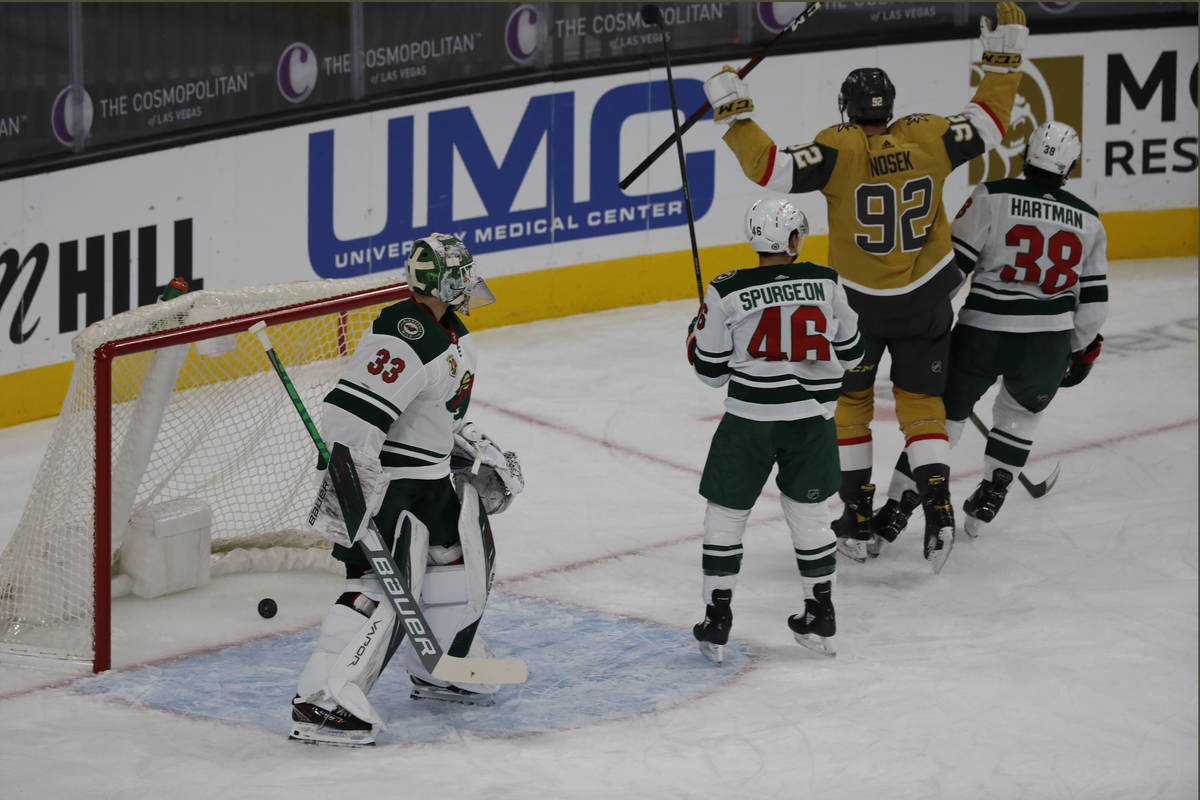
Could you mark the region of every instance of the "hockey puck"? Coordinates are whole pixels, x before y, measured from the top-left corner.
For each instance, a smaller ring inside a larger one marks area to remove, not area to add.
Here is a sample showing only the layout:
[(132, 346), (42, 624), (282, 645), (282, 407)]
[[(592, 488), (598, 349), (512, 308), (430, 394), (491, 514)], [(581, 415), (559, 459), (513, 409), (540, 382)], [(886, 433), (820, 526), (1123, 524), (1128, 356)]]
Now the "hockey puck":
[(261, 617), (268, 619), (274, 617), (277, 612), (277, 604), (272, 598), (263, 598), (258, 605), (258, 612)]

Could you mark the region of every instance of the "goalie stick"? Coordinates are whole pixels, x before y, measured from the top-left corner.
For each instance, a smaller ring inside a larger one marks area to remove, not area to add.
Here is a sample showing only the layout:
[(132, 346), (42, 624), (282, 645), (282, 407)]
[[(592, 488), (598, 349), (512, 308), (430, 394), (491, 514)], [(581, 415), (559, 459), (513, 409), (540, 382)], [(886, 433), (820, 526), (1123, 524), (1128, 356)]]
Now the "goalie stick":
[(459, 657), (446, 654), (435, 636), (372, 518), (368, 515), (357, 471), (348, 447), (336, 442), (331, 450), (327, 447), (273, 347), (264, 322), (260, 321), (250, 327), (287, 392), (328, 469), (348, 532), (375, 572), (397, 615), (397, 623), (390, 651), (398, 647), (404, 635), (408, 635), (424, 667), (436, 678), (452, 683), (519, 684), (527, 680), (527, 665), (523, 660)]
[[(1060, 474), (1061, 462), (1058, 462), (1048, 477), (1042, 481), (1036, 484), (1030, 481), (1023, 471), (1018, 473), (1018, 480), (1033, 498), (1040, 498), (1047, 494), (1055, 484)], [(969, 416), (971, 421), (975, 427), (986, 439), (989, 435), (989, 429), (972, 410)]]
[[(619, 183), (619, 188), (625, 190), (653, 164), (671, 146), (711, 109), (711, 104), (706, 101), (681, 125), (623, 179)], [(766, 44), (744, 65), (737, 72), (738, 76), (743, 78), (752, 71), (778, 41), (787, 34), (794, 31), (811, 17), (821, 7), (821, 2), (811, 2), (784, 28)]]

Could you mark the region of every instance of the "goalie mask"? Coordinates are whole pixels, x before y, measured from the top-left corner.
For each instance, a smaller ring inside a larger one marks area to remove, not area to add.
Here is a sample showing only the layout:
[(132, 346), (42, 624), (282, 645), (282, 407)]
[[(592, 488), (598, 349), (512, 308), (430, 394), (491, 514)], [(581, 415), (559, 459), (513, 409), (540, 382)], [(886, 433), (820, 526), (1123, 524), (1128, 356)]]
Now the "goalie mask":
[(1072, 127), (1064, 123), (1056, 121), (1048, 121), (1037, 127), (1028, 139), (1025, 157), (1026, 164), (1064, 178), (1068, 175), (1081, 153), (1081, 144), (1078, 136)]
[(885, 123), (892, 118), (896, 89), (885, 72), (878, 68), (859, 68), (850, 72), (843, 82), (839, 96), (839, 112), (844, 113), (851, 123)]
[(450, 235), (435, 233), (416, 241), (406, 263), (408, 284), (413, 291), (434, 297), (464, 313), (469, 313), (470, 308), (476, 308), (494, 302), (494, 297), (482, 279), (474, 275), (473, 257), (460, 239)]
[[(794, 259), (809, 229), (806, 217), (791, 201), (783, 198), (764, 198), (755, 202), (748, 210), (745, 222), (745, 232), (748, 240), (754, 250), (759, 253), (786, 253)], [(791, 233), (797, 233), (798, 237), (795, 249), (790, 248)]]

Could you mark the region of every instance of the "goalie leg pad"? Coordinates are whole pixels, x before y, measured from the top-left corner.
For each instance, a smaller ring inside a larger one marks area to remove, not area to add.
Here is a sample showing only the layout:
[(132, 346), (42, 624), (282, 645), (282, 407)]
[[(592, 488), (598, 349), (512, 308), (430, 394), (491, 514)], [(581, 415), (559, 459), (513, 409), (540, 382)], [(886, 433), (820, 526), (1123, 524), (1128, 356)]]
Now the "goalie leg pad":
[(712, 591), (722, 589), (732, 591), (735, 587), (743, 555), (743, 537), (750, 510), (732, 509), (709, 501), (706, 506), (702, 555), (703, 582), (701, 599), (706, 604), (711, 603)]
[(322, 706), (339, 705), (361, 720), (383, 728), (383, 720), (365, 697), (379, 677), (395, 621), (395, 612), (390, 604), (381, 602), (383, 593), (373, 575), (346, 581), (346, 591), (326, 614), (316, 648), (302, 672), (296, 692), (303, 701)]
[[(470, 483), (462, 485), (462, 505), (458, 523), (463, 563), (426, 566), (420, 585), (419, 595), (422, 609), (434, 635), (445, 647), (448, 654), (457, 656), (486, 655), (486, 647), (475, 633), (484, 611), (494, 575), (494, 548), (477, 492)], [(409, 675), (433, 686), (447, 686), (447, 682), (436, 679), (424, 668), (413, 649), (409, 646), (407, 660)], [(464, 691), (479, 693), (494, 693), (499, 688), (495, 684), (455, 684)]]

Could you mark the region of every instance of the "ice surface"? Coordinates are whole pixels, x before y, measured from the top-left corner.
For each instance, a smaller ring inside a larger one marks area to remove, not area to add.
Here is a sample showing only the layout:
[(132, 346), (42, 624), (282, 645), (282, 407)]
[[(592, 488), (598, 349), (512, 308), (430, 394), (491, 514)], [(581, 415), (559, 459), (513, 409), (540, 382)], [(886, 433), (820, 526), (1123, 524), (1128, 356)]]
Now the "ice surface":
[[(688, 629), (701, 615), (699, 560), (703, 503), (695, 487), (723, 397), (689, 375), (682, 344), (695, 302), (673, 302), (484, 331), (472, 417), (505, 448), (519, 451), (529, 489), (494, 524), (499, 545), (497, 600), (483, 627), (498, 654), (528, 658), (532, 678), (489, 710), (412, 704), (398, 669), (371, 696), (387, 713), (390, 728), (374, 750), (318, 748), (285, 741), (282, 731), (297, 669), (339, 579), (318, 573), (229, 576), (192, 592), (151, 601), (125, 598), (115, 604), (114, 673), (75, 679), (45, 668), (0, 664), (0, 797), (63, 798), (237, 797), (674, 798), (1195, 798), (1197, 794), (1197, 260), (1173, 259), (1111, 264), (1111, 312), (1102, 356), (1085, 384), (1061, 392), (1047, 411), (1027, 473), (1039, 481), (1061, 460), (1063, 477), (1045, 498), (1035, 501), (1015, 486), (999, 518), (978, 541), (961, 537), (942, 575), (934, 576), (922, 558), (915, 527), (870, 564), (838, 563), (838, 658), (825, 659), (794, 644), (784, 620), (801, 606), (800, 587), (776, 493), (767, 492), (751, 517), (735, 606), (731, 662), (717, 668), (698, 655)], [(0, 430), (0, 542), (15, 525), (53, 421)], [(953, 455), (953, 492), (958, 506), (981, 475), (983, 439), (970, 429)], [(876, 416), (876, 479), (883, 486), (900, 441), (883, 387)], [(254, 609), (264, 595), (279, 602), (277, 617), (263, 621)], [(989, 421), (991, 394), (975, 409)]]

